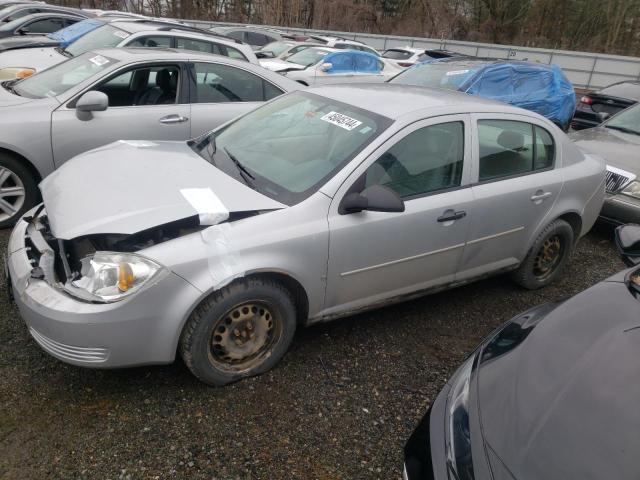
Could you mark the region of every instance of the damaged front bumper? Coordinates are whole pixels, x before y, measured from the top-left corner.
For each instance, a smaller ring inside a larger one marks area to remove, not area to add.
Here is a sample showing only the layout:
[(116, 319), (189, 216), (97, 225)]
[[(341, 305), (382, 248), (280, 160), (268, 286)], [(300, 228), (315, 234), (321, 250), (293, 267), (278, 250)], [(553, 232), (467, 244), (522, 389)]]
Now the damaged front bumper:
[(44, 251), (33, 251), (47, 248), (46, 243), (37, 230), (33, 220), (29, 222), (22, 220), (17, 224), (10, 237), (6, 262), (15, 301), (32, 337), (48, 353), (65, 362), (80, 366), (105, 368), (167, 363), (174, 361), (179, 336), (190, 306), (198, 303), (201, 292), (173, 272), (161, 278), (158, 282), (128, 298), (112, 303), (91, 303), (72, 297), (50, 278), (53, 270), (45, 263), (50, 261)]

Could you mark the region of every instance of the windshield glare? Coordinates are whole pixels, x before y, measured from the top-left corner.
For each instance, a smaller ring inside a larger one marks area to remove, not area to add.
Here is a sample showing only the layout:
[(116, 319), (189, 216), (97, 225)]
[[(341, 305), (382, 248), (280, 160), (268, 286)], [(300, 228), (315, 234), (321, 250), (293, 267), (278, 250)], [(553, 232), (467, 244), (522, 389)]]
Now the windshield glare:
[(63, 93), (87, 79), (110, 67), (117, 62), (116, 60), (91, 52), (78, 57), (73, 58), (17, 83), (13, 88), (15, 92), (19, 95), (30, 98), (36, 98), (53, 97)]
[[(225, 152), (236, 158), (252, 175), (255, 187), (264, 194), (285, 204), (292, 205), (311, 195), (385, 129), (391, 123), (389, 119), (355, 107), (308, 93), (296, 92), (279, 98), (239, 119), (222, 130), (210, 135), (215, 138), (214, 164), (227, 173), (238, 179), (238, 170)], [(210, 142), (205, 145), (200, 142), (198, 147), (202, 156), (208, 159), (206, 149)]]
[(288, 57), (286, 61), (307, 67), (311, 66), (316, 64), (329, 53), (329, 51), (312, 48), (307, 48)]
[(410, 68), (390, 80), (390, 83), (450, 89), (451, 90), (458, 90), (462, 85), (467, 80), (477, 73), (478, 69), (463, 65), (448, 63), (431, 63), (427, 64), (420, 64)]
[(107, 48), (116, 46), (130, 35), (126, 32), (110, 25), (105, 25), (88, 33), (77, 40), (67, 47), (66, 51), (72, 55), (77, 56), (94, 49)]
[(640, 105), (638, 105), (624, 110), (605, 123), (605, 127), (609, 127), (627, 130), (631, 133), (636, 133), (640, 135)]

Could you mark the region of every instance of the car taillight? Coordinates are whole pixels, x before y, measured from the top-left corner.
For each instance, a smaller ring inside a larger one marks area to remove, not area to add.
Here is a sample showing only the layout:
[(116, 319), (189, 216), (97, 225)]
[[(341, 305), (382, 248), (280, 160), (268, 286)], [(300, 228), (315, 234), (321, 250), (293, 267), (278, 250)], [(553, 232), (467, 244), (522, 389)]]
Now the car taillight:
[(580, 100), (581, 103), (588, 105), (592, 105), (593, 101), (591, 97), (587, 96), (582, 96)]

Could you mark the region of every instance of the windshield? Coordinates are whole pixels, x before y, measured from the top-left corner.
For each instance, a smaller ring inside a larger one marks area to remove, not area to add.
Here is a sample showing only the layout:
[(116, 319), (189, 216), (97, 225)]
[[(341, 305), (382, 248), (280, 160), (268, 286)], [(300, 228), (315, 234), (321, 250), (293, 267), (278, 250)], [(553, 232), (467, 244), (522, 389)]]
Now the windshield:
[(318, 189), (386, 128), (392, 122), (388, 118), (343, 103), (305, 92), (296, 92), (277, 99), (237, 120), (221, 130), (192, 141), (192, 146), (199, 154), (222, 170), (266, 195), (284, 204), (291, 205), (300, 202)]
[(289, 44), (282, 42), (276, 41), (278, 42), (273, 42), (266, 45), (261, 49), (264, 51), (268, 51), (273, 53), (276, 57), (278, 56), (290, 47), (290, 44)]
[(290, 56), (286, 61), (307, 67), (317, 64), (320, 60), (330, 53), (329, 51), (315, 48), (308, 48)]
[(74, 38), (78, 38), (84, 34), (104, 24), (103, 20), (93, 19), (87, 19), (74, 24), (53, 33), (48, 34), (48, 37), (52, 39), (63, 43), (68, 42)]
[(129, 33), (109, 25), (104, 25), (88, 33), (69, 45), (66, 49), (67, 52), (74, 56), (80, 55), (88, 51), (103, 48), (107, 48), (117, 46), (124, 39), (128, 37)]
[(452, 90), (457, 90), (469, 79), (476, 74), (479, 70), (478, 66), (463, 65), (454, 63), (436, 63), (419, 64), (406, 70), (389, 81), (392, 83), (449, 89)]
[(604, 124), (607, 128), (620, 130), (629, 133), (640, 135), (640, 105), (637, 105), (624, 110), (616, 115)]
[(43, 71), (31, 77), (24, 79), (13, 86), (13, 91), (19, 95), (30, 98), (40, 98), (56, 96), (63, 93), (87, 79), (101, 72), (117, 62), (117, 60), (93, 53), (88, 53), (78, 57), (74, 58)]

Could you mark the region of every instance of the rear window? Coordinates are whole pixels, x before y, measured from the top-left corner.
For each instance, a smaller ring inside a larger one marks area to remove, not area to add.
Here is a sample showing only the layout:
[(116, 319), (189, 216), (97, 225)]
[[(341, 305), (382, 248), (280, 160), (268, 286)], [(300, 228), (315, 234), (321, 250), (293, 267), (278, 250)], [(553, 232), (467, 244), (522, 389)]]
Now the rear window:
[(419, 64), (406, 70), (390, 80), (390, 83), (440, 88), (454, 90), (458, 90), (463, 84), (477, 73), (479, 69), (476, 65), (472, 66), (463, 64), (434, 62), (436, 63)]
[(633, 83), (629, 83), (625, 82), (607, 87), (598, 92), (599, 93), (610, 96), (640, 101), (640, 84)]
[(414, 53), (408, 51), (391, 49), (384, 52), (382, 56), (385, 58), (396, 60), (404, 60), (410, 58), (413, 54)]

